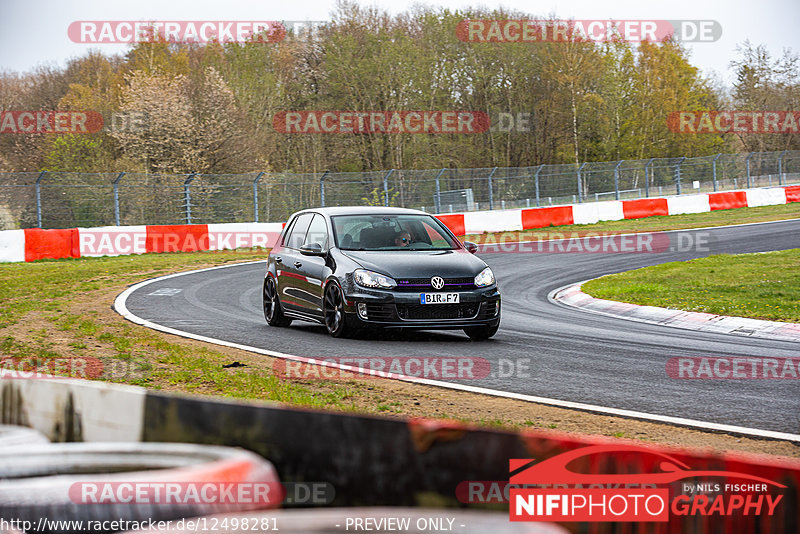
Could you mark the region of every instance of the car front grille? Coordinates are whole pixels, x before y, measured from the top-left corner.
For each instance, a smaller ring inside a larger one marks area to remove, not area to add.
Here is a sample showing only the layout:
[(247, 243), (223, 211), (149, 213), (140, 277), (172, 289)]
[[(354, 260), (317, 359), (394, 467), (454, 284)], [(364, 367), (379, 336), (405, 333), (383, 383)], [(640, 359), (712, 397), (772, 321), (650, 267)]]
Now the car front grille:
[(397, 289), (407, 291), (445, 291), (468, 290), (474, 289), (474, 278), (468, 277), (460, 278), (444, 278), (445, 285), (442, 289), (436, 290), (432, 287), (430, 278), (419, 278), (401, 279), (397, 280)]
[(377, 321), (386, 322), (394, 320), (394, 304), (367, 304), (367, 319), (373, 321)]
[(482, 309), (481, 314), (481, 318), (486, 319), (491, 319), (495, 317), (499, 314), (500, 300), (485, 303)]
[(480, 303), (460, 303), (458, 304), (431, 304), (427, 305), (419, 304), (397, 304), (397, 311), (398, 315), (401, 319), (408, 320), (433, 320), (466, 319), (472, 318), (477, 314)]

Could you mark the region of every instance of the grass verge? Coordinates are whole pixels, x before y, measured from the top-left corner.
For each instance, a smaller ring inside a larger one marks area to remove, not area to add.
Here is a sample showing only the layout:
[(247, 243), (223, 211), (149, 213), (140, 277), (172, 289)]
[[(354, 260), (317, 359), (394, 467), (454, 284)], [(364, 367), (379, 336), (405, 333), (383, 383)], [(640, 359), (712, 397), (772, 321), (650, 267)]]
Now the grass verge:
[(699, 312), (789, 322), (800, 322), (800, 248), (785, 251), (739, 255), (718, 255), (682, 262), (673, 262), (602, 277), (584, 284), (583, 291), (597, 298)]
[(195, 346), (177, 342), (175, 337), (163, 335), (124, 321), (113, 321), (104, 310), (93, 309), (92, 304), (99, 296), (105, 309), (124, 285), (178, 270), (265, 258), (265, 252), (242, 252), (236, 251), (148, 255), (35, 262), (24, 264), (7, 264), (0, 266), (0, 354), (4, 357), (5, 367), (19, 369), (23, 362), (35, 362), (46, 369), (48, 358), (77, 358), (103, 369), (100, 378), (158, 389), (175, 389), (242, 398), (255, 398), (316, 407), (332, 406), (338, 409), (351, 409), (346, 388), (339, 385), (314, 390), (250, 369), (239, 372), (221, 367), (231, 361), (230, 356), (209, 346)]

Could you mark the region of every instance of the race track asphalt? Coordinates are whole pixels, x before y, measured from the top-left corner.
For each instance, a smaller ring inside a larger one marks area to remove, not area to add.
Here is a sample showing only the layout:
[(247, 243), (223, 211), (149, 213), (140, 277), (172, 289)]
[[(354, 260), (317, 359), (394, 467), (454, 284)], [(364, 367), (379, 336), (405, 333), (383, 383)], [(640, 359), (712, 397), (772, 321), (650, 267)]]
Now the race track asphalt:
[[(132, 291), (124, 304), (137, 317), (181, 331), (273, 351), (308, 357), (354, 356), (361, 357), (411, 356), (420, 357), (470, 356), (484, 358), (492, 363), (492, 376), (477, 380), (456, 382), (491, 389), (648, 413), (800, 435), (800, 380), (679, 380), (668, 377), (664, 366), (670, 358), (684, 356), (800, 357), (799, 343), (693, 331), (635, 322), (589, 313), (552, 303), (547, 295), (555, 289), (599, 276), (665, 262), (723, 253), (749, 253), (800, 247), (800, 220), (668, 233), (671, 250), (654, 253), (508, 253), (480, 254), (496, 273), (503, 300), (501, 329), (493, 340), (473, 343), (460, 331), (389, 332), (352, 339), (331, 339), (322, 326), (296, 321), (288, 328), (271, 328), (264, 323), (261, 306), (261, 292), (265, 263), (242, 264), (159, 280)], [(522, 361), (515, 374), (508, 370)]]

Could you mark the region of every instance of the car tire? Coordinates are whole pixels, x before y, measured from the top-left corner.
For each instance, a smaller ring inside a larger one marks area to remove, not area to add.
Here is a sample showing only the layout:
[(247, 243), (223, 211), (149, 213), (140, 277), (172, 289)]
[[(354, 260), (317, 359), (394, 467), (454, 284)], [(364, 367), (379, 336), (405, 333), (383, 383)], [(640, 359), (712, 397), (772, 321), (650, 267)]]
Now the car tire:
[(344, 296), (340, 286), (336, 282), (332, 282), (326, 285), (323, 301), (323, 313), (324, 323), (329, 334), (333, 337), (338, 338), (349, 337), (353, 332), (353, 328), (349, 325), (344, 308)]
[(495, 335), (499, 328), (499, 324), (491, 326), (487, 325), (465, 328), (464, 330), (465, 334), (473, 341), (481, 341), (486, 340), (490, 338)]
[[(268, 507), (244, 502), (181, 502), (171, 503), (81, 502), (81, 483), (113, 488), (125, 483), (131, 484), (170, 483), (268, 484), (277, 498), (267, 506), (278, 507), (283, 497), (276, 471), (270, 462), (255, 453), (238, 448), (178, 443), (125, 443), (81, 442), (77, 443), (62, 443), (10, 448), (0, 452), (0, 517), (31, 521), (35, 524), (39, 518), (45, 517), (51, 520), (97, 520), (158, 521), (216, 513), (225, 513)], [(50, 532), (72, 531), (51, 527)]]
[(278, 289), (276, 284), (272, 277), (268, 276), (264, 280), (262, 295), (262, 302), (264, 315), (267, 322), (270, 326), (279, 327), (285, 327), (290, 325), (292, 321), (284, 315), (278, 295)]

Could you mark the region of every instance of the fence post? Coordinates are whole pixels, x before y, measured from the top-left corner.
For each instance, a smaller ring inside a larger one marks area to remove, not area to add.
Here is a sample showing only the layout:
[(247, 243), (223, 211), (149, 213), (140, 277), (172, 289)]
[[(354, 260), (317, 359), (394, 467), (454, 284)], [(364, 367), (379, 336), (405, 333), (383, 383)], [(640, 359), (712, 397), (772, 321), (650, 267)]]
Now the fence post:
[(441, 176), (447, 168), (442, 168), (437, 174), (435, 178), (435, 188), (434, 209), (436, 214), (440, 213), (440, 178)]
[(489, 205), (489, 209), (492, 210), (494, 209), (493, 186), (492, 178), (498, 167), (494, 167), (490, 173), (488, 177), (488, 183)]
[(386, 175), (384, 175), (383, 180), (384, 205), (386, 207), (390, 206), (389, 205), (388, 179), (394, 171), (396, 169), (390, 169)]
[(257, 188), (259, 182), (261, 178), (264, 174), (263, 170), (256, 177), (253, 182), (252, 186), (253, 190), (254, 210), (254, 222), (258, 223), (259, 221), (258, 186)]
[(37, 220), (37, 227), (42, 229), (42, 210), (41, 197), (40, 184), (42, 180), (46, 173), (46, 171), (42, 171), (37, 178), (35, 182), (35, 196), (36, 200)]
[(545, 164), (541, 164), (537, 169), (534, 176), (535, 180), (535, 188), (536, 202), (536, 206), (539, 207), (540, 205), (540, 194), (539, 175)]
[(686, 157), (682, 157), (677, 164), (676, 169), (676, 191), (677, 195), (682, 195), (681, 172), (681, 164), (685, 161)]
[(619, 188), (619, 168), (624, 161), (625, 160), (620, 160), (617, 164), (614, 169), (615, 196), (615, 200), (619, 200), (620, 199)]
[(323, 174), (320, 179), (320, 189), (321, 203), (321, 207), (325, 207), (325, 177), (329, 174), (330, 170), (326, 170)]
[(722, 154), (718, 153), (714, 158), (712, 162), (712, 169), (713, 191), (717, 192), (718, 188), (717, 177), (717, 161)]
[(788, 150), (784, 150), (780, 155), (778, 159), (778, 165), (779, 185), (782, 186), (783, 184), (783, 179), (782, 162), (783, 158)]
[(577, 171), (577, 202), (582, 204), (582, 170), (587, 163), (585, 162), (580, 165)]
[(654, 160), (656, 158), (650, 158), (650, 159), (645, 166), (645, 196), (649, 198), (649, 170), (650, 166)]
[(196, 173), (189, 174), (184, 182), (184, 192), (185, 212), (186, 224), (192, 224), (191, 203), (190, 185), (196, 175)]
[(113, 196), (114, 204), (115, 222), (116, 226), (121, 226), (120, 219), (119, 194), (118, 190), (120, 181), (126, 173), (122, 171), (113, 182)]
[(750, 161), (751, 157), (756, 153), (754, 152), (750, 152), (747, 157), (746, 160), (746, 174), (747, 172), (746, 181), (746, 187), (747, 189), (751, 188), (751, 174)]

